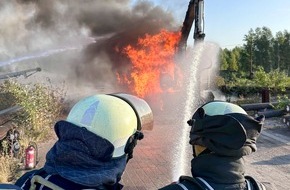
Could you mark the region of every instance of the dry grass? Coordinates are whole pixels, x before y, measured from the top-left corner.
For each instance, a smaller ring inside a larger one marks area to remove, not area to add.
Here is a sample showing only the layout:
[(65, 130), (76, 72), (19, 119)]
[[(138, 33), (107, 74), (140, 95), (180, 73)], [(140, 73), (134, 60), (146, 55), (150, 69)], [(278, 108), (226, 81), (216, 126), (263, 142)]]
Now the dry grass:
[(18, 160), (8, 155), (1, 155), (0, 158), (0, 183), (6, 183), (12, 181), (17, 170), (19, 166), (18, 165)]

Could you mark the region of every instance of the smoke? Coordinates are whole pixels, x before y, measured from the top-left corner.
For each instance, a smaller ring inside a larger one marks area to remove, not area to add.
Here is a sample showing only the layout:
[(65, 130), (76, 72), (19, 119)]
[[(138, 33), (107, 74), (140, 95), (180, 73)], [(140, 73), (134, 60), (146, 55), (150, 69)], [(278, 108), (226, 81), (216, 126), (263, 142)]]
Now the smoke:
[[(135, 44), (138, 38), (143, 36), (147, 33), (152, 34), (159, 32), (162, 28), (170, 30), (178, 30), (177, 26), (171, 13), (147, 1), (137, 1), (133, 4), (128, 0), (85, 0), (81, 1), (59, 0), (2, 0), (0, 3), (0, 13), (1, 25), (0, 32), (1, 36), (0, 41), (0, 62), (9, 63), (9, 60), (21, 60), (22, 57), (40, 52), (52, 51), (55, 49), (67, 49), (68, 51), (44, 58), (42, 57), (11, 64), (9, 68), (14, 67), (15, 71), (23, 67), (28, 67), (33, 62), (38, 64), (46, 71), (51, 73), (58, 74), (70, 81), (77, 81), (79, 85), (91, 83), (94, 86), (107, 83), (114, 85), (116, 82), (116, 72), (125, 72), (130, 65), (129, 62), (122, 52), (122, 48), (130, 44)], [(92, 44), (92, 37), (96, 42)]]

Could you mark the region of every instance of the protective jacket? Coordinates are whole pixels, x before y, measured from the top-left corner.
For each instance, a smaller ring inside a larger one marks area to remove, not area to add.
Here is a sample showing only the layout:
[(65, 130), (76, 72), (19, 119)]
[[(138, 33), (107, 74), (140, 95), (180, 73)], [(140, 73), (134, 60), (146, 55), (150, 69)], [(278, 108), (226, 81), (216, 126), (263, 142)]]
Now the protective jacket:
[[(178, 182), (174, 183), (160, 189), (161, 190), (224, 190), (225, 187), (215, 188), (215, 189), (211, 186), (202, 178), (195, 178), (187, 176), (181, 176)], [(249, 176), (246, 176), (246, 184), (245, 188), (242, 189), (245, 190), (270, 190), (277, 189), (271, 185), (272, 184), (264, 183), (260, 183), (258, 182), (253, 178)], [(241, 188), (234, 188), (234, 184), (231, 189), (239, 190)]]
[(245, 175), (244, 156), (246, 156), (257, 150), (256, 143), (257, 139), (261, 132), (264, 120), (264, 116), (260, 116), (257, 118), (253, 118), (246, 113), (243, 109), (236, 105), (230, 103), (218, 101), (214, 101), (205, 104), (196, 111), (188, 122), (191, 127), (190, 136), (190, 144), (194, 146), (196, 145), (200, 145), (207, 148), (199, 154), (193, 152), (196, 157), (193, 158), (191, 162), (191, 169), (192, 177), (181, 177), (177, 183), (169, 185), (160, 190), (164, 190), (178, 189), (183, 190), (201, 190), (205, 189), (210, 190), (274, 190), (275, 188), (272, 184), (266, 183), (260, 183), (253, 178)]
[(171, 184), (160, 189), (161, 190), (226, 190), (275, 190), (275, 187), (268, 183), (261, 183), (249, 176), (245, 176), (244, 164), (244, 160), (242, 158), (238, 159), (231, 157), (223, 157), (213, 154), (204, 154), (192, 159), (191, 166), (192, 164), (192, 177), (186, 176), (181, 176), (178, 182)]
[[(122, 189), (122, 185), (118, 183), (125, 168), (126, 164), (126, 156), (122, 156), (117, 158), (112, 158), (114, 147), (109, 141), (91, 132), (84, 128), (75, 125), (66, 121), (58, 121), (55, 126), (55, 132), (59, 139), (46, 155), (46, 162), (43, 168), (39, 170), (35, 170), (27, 173), (17, 180), (15, 184), (25, 190), (30, 188), (30, 187), (35, 181), (36, 189), (42, 189), (44, 190), (52, 188), (45, 187), (46, 185), (42, 183), (43, 179), (52, 183), (63, 189), (72, 189), (76, 190), (81, 189), (100, 189), (117, 190)], [(50, 185), (46, 181), (43, 182)]]

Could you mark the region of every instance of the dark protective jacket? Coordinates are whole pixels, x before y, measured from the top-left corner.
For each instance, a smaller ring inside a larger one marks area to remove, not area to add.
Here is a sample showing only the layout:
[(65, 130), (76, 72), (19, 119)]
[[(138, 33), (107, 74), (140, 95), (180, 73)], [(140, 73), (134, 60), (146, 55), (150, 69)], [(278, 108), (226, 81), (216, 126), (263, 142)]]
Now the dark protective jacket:
[(161, 190), (174, 190), (172, 189), (181, 190), (219, 190), (275, 190), (275, 187), (268, 183), (261, 183), (249, 176), (245, 176), (244, 162), (243, 158), (228, 157), (222, 156), (212, 153), (208, 154), (203, 154), (198, 156), (191, 161), (192, 173), (193, 177), (185, 176), (181, 176), (177, 183), (171, 184), (165, 187), (161, 188)]
[[(81, 189), (108, 189), (117, 190), (123, 187), (118, 183), (125, 168), (126, 164), (126, 155), (118, 158), (112, 158), (114, 147), (109, 141), (96, 135), (85, 128), (80, 127), (65, 121), (58, 121), (55, 126), (55, 130), (56, 134), (59, 139), (49, 151), (46, 156), (46, 162), (43, 169), (30, 172), (24, 175), (19, 179), (17, 180), (15, 184), (25, 190), (30, 188), (31, 180), (35, 174), (54, 183), (64, 189), (72, 189), (76, 190)], [(36, 189), (41, 186), (39, 184)], [(44, 190), (49, 188), (43, 188)]]
[(110, 185), (104, 185), (95, 187), (91, 187), (75, 183), (75, 182), (66, 179), (58, 175), (50, 175), (44, 171), (43, 167), (42, 169), (38, 170), (35, 170), (28, 172), (18, 179), (15, 185), (16, 185), (22, 190), (29, 190), (32, 184), (32, 180), (34, 176), (39, 176), (45, 179), (46, 183), (43, 183), (35, 182), (35, 189), (38, 190), (38, 189), (45, 190), (51, 190), (47, 184), (47, 183), (51, 183), (62, 189), (69, 190), (93, 189), (100, 190), (121, 190), (124, 186), (118, 183), (117, 183)]
[[(173, 183), (158, 190), (223, 190), (227, 187), (214, 188), (207, 183), (204, 179), (200, 178), (195, 178), (187, 176), (181, 176), (179, 179), (179, 181), (175, 183)], [(272, 184), (266, 183), (262, 183), (258, 182), (253, 178), (249, 176), (246, 176), (246, 186), (242, 189), (247, 190), (276, 190), (276, 189)], [(239, 187), (235, 188), (234, 185), (228, 189), (235, 189), (239, 190), (240, 189)]]
[(222, 115), (207, 116), (201, 107), (193, 116), (191, 121), (189, 123), (192, 127), (190, 133), (190, 142), (193, 146), (197, 144), (208, 148), (191, 161), (191, 169), (192, 177), (181, 177), (177, 183), (161, 188), (161, 190), (171, 190), (175, 189), (186, 190), (201, 190), (205, 189), (210, 190), (271, 190), (277, 189), (272, 184), (266, 183), (260, 183), (253, 178), (245, 175), (244, 161), (243, 157), (250, 154), (256, 150), (256, 141), (261, 131), (262, 127), (263, 117), (255, 119), (244, 114), (234, 113)]

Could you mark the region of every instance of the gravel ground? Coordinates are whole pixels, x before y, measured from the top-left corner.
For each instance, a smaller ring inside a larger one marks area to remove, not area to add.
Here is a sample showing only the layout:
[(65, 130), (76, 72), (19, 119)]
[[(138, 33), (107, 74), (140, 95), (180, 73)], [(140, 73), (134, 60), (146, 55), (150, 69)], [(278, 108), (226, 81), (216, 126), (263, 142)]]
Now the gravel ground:
[(253, 176), (260, 181), (264, 181), (269, 182), (275, 185), (278, 190), (288, 190), (290, 185), (290, 128), (285, 125), (282, 121), (282, 117), (274, 117), (272, 118), (266, 118), (264, 128), (260, 137), (257, 144), (258, 150), (254, 153), (246, 157), (247, 173)]
[(266, 131), (268, 130), (274, 133), (280, 134), (287, 137), (290, 137), (290, 128), (284, 123), (283, 122), (283, 117), (275, 117), (271, 118), (266, 118), (264, 126), (264, 130)]

